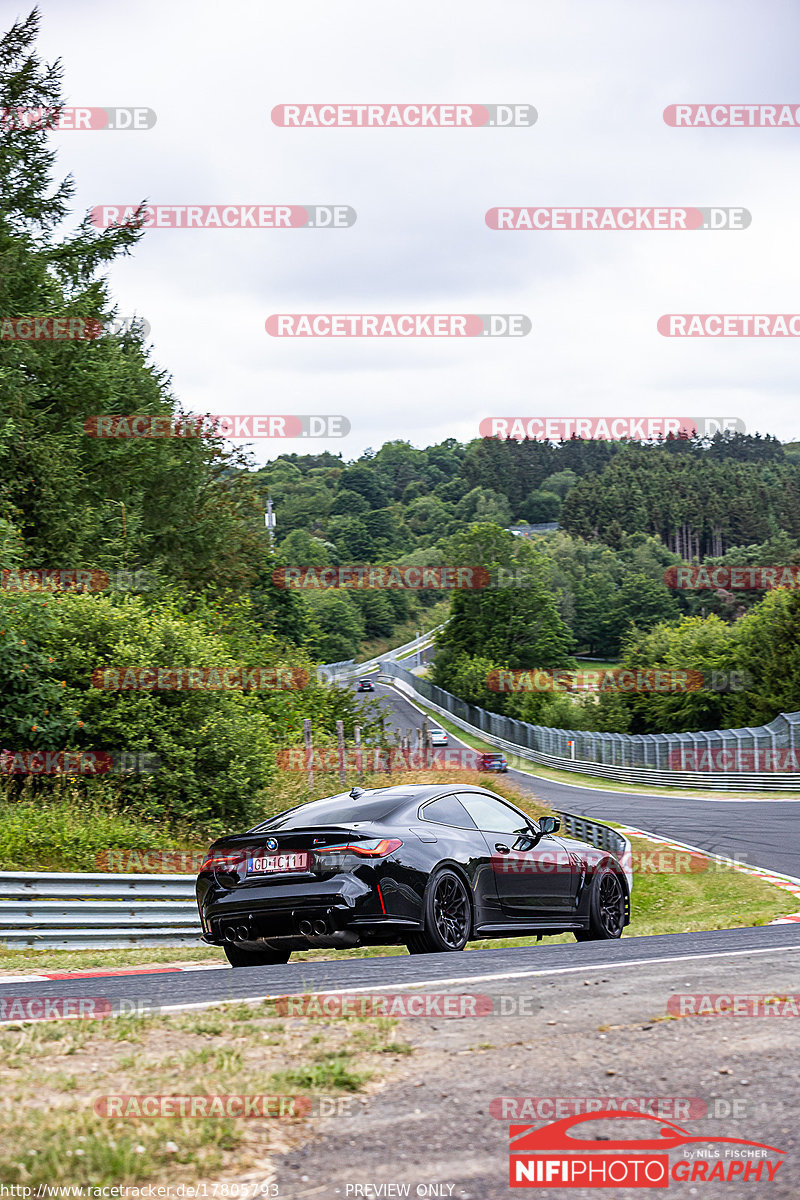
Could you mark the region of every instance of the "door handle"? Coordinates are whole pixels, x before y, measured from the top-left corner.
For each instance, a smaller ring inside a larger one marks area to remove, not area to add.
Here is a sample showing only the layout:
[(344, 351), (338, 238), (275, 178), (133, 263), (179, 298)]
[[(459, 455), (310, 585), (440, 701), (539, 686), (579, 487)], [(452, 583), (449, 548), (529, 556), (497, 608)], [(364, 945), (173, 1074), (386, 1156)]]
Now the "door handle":
[(501, 843), (495, 843), (495, 849), (500, 852), (505, 853), (509, 853), (510, 851), (509, 847)]

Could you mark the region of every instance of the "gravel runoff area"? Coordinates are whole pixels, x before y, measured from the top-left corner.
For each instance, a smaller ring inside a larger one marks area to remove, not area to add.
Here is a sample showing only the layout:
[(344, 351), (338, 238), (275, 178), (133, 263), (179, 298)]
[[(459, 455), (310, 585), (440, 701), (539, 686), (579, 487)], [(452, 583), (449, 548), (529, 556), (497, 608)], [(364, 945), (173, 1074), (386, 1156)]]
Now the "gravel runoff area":
[[(785, 1152), (772, 1182), (754, 1177), (759, 1158), (751, 1159), (748, 1181), (669, 1181), (670, 1196), (795, 1198), (800, 1194), (797, 1065), (800, 1024), (790, 998), (800, 999), (800, 954), (783, 950), (672, 963), (598, 967), (477, 985), (471, 990), (506, 997), (494, 1005), (507, 1013), (453, 1019), (421, 1016), (402, 1020), (404, 1038), (416, 1048), (380, 1090), (346, 1119), (315, 1122), (312, 1138), (274, 1162), (278, 1196), (324, 1200), (351, 1197), (432, 1196), (466, 1200), (487, 1200), (526, 1193), (509, 1187), (509, 1123), (541, 1125), (554, 1118), (546, 1107), (501, 1107), (500, 1098), (664, 1098), (660, 1114), (698, 1136), (736, 1138), (769, 1144)], [(693, 996), (738, 995), (778, 997), (770, 1015), (671, 1015), (669, 996), (680, 993)], [(669, 1151), (671, 1167), (691, 1153), (698, 1160), (696, 1175), (710, 1173), (716, 1161), (730, 1169), (730, 1147), (710, 1142)], [(538, 1193), (557, 1198), (642, 1197), (642, 1188), (550, 1187)], [(585, 1125), (583, 1136), (641, 1137), (642, 1120)], [(690, 1160), (679, 1170), (690, 1175), (696, 1164)], [(447, 988), (425, 988), (429, 995)]]

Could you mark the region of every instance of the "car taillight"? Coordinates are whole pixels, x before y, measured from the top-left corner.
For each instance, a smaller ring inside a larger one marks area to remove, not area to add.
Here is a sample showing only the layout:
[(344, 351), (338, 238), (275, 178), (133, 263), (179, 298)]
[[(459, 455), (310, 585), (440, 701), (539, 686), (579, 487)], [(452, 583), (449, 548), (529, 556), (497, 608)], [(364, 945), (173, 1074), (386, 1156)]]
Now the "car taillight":
[(220, 852), (214, 853), (210, 852), (200, 867), (200, 872), (214, 871), (233, 872), (237, 870), (244, 860), (244, 856), (242, 852), (239, 851), (235, 852)]
[(334, 852), (341, 853), (350, 852), (364, 858), (378, 858), (385, 857), (401, 847), (403, 843), (400, 839), (393, 838), (391, 839), (379, 839), (365, 840), (357, 843), (325, 847), (323, 851), (317, 852), (323, 855)]

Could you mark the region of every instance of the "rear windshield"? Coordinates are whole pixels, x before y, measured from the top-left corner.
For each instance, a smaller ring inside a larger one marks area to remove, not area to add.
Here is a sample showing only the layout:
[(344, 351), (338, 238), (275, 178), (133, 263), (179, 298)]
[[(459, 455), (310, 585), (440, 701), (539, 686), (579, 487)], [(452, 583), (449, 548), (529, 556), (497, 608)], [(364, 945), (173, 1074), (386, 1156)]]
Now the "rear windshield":
[(329, 825), (350, 825), (356, 822), (367, 822), (380, 821), (403, 806), (408, 801), (399, 799), (396, 794), (390, 798), (377, 796), (354, 801), (349, 795), (330, 797), (310, 802), (275, 816), (256, 826), (251, 832), (272, 829), (291, 829)]

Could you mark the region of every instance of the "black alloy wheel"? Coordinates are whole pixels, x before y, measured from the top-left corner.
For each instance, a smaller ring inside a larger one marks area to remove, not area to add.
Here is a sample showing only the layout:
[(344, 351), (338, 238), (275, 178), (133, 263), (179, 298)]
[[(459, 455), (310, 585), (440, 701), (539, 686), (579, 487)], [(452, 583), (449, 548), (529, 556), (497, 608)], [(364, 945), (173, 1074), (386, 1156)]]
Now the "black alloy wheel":
[(407, 944), (410, 953), (456, 952), (464, 949), (470, 937), (472, 922), (472, 910), (467, 888), (462, 878), (454, 871), (445, 868), (433, 876), (429, 882), (425, 899), (424, 928), (422, 932), (412, 935)]
[(588, 929), (575, 932), (576, 941), (620, 939), (624, 925), (625, 909), (625, 897), (622, 884), (617, 874), (609, 868), (602, 868), (593, 878), (590, 900), (590, 921)]

